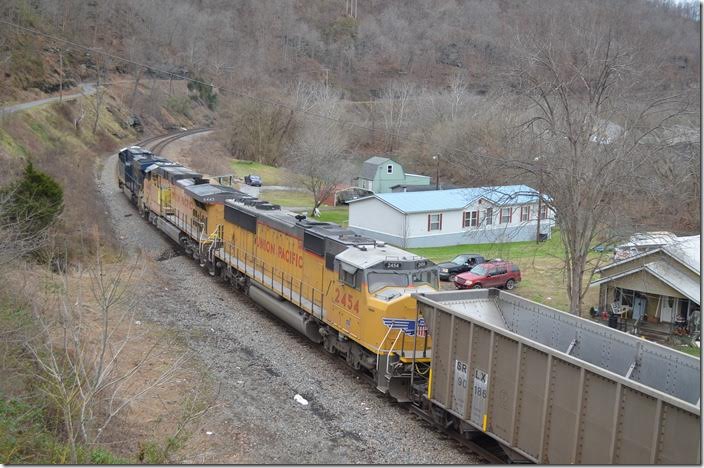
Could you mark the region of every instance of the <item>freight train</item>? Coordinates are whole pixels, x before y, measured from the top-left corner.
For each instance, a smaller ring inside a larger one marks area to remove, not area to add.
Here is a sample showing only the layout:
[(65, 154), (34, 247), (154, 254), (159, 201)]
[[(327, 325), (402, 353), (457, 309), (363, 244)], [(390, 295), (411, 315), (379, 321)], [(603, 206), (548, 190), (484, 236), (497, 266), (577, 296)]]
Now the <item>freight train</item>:
[(431, 341), (425, 332), (424, 318), (416, 318), (416, 303), (411, 293), (436, 291), (438, 284), (437, 269), (429, 260), (331, 223), (316, 221), (255, 198), (181, 165), (155, 155), (139, 146), (120, 150), (117, 171), (118, 184), (143, 216), (180, 245), (213, 275), (221, 277), (246, 293), (256, 302), (330, 352), (342, 355), (353, 368), (364, 371), (372, 377), (377, 388), (400, 401), (408, 401), (411, 364), (424, 372), (430, 362)]
[(316, 221), (248, 195), (228, 185), (136, 146), (120, 150), (117, 170), (119, 186), (144, 217), (178, 244), (205, 268), (250, 296), (253, 300), (329, 352), (342, 356), (350, 366), (369, 375), (377, 388), (400, 402), (409, 402), (413, 412), (460, 439), (491, 461), (553, 463), (700, 463), (700, 360), (679, 352), (502, 291), (438, 292), (437, 267), (429, 260), (330, 223)]

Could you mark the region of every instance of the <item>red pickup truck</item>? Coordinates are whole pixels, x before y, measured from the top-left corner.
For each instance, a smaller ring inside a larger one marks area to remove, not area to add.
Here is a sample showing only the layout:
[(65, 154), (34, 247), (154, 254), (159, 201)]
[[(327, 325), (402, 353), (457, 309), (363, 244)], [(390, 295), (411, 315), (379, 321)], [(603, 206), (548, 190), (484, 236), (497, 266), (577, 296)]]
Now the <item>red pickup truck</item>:
[(521, 281), (521, 272), (517, 265), (513, 263), (505, 261), (491, 261), (493, 262), (483, 263), (474, 267), (470, 271), (457, 275), (453, 281), (457, 289), (473, 289), (497, 287), (504, 287), (509, 290), (513, 290), (517, 283)]

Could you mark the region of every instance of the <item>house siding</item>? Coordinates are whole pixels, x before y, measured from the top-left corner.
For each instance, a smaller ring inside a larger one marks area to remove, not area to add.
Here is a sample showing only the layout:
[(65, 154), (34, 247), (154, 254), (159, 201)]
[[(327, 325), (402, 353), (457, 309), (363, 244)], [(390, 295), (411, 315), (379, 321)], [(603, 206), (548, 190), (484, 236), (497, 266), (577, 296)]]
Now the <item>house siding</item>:
[(485, 229), (483, 228), (446, 234), (425, 235), (412, 237), (408, 237), (406, 243), (405, 247), (411, 248), (420, 247), (437, 247), (455, 245), (493, 243), (501, 243), (525, 241), (531, 241), (536, 239), (536, 226), (527, 224), (522, 226), (507, 227), (500, 229)]
[[(369, 173), (366, 178), (360, 176), (357, 180), (357, 186), (362, 188), (369, 189), (376, 193), (385, 193), (392, 192), (391, 187), (398, 185), (430, 185), (430, 177), (426, 176), (411, 174), (405, 174), (403, 166), (390, 159), (378, 165), (373, 179), (369, 179)], [(392, 172), (390, 175), (387, 171), (387, 166), (392, 166)]]
[(348, 226), (379, 240), (386, 240), (381, 238), (380, 235), (385, 235), (399, 238), (403, 238), (404, 220), (404, 215), (398, 211), (375, 199), (372, 198), (356, 202), (349, 204), (349, 215)]
[(418, 175), (412, 174), (405, 174), (403, 185), (430, 185), (431, 179), (429, 176)]
[(350, 225), (349, 227), (360, 234), (370, 237), (377, 240), (382, 241), (395, 246), (402, 248), (407, 248), (412, 247), (404, 244), (404, 239), (402, 236), (378, 232)]
[(667, 296), (681, 298), (686, 298), (682, 294), (649, 273), (644, 271), (640, 271), (633, 274), (629, 275), (613, 280), (608, 283), (611, 286), (623, 289), (627, 289), (655, 295)]
[[(531, 219), (527, 222), (520, 222), (520, 205), (512, 206), (511, 224), (499, 224), (499, 207), (484, 202), (471, 205), (462, 210), (437, 211), (403, 214), (375, 198), (350, 204), (349, 226), (367, 235), (404, 248), (427, 247), (436, 247), (452, 245), (530, 241), (535, 240), (537, 235), (537, 204), (531, 205)], [(479, 211), (480, 227), (463, 227), (463, 220), (465, 211)], [(442, 214), (442, 228), (438, 230), (428, 231), (428, 217), (432, 214)], [(555, 220), (550, 213), (549, 219), (541, 220), (541, 233), (549, 235)], [(485, 209), (493, 207), (493, 224), (485, 225)]]

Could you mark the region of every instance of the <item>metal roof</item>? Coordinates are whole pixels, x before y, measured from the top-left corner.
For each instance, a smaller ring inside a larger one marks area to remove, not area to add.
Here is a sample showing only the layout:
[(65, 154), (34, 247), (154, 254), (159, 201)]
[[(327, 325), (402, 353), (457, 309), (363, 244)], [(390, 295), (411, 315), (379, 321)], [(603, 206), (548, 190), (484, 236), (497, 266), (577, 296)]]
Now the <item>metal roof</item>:
[(500, 186), (456, 189), (450, 190), (437, 190), (418, 192), (401, 192), (377, 194), (372, 196), (349, 201), (349, 203), (354, 203), (369, 199), (376, 198), (395, 209), (403, 213), (432, 212), (458, 210), (463, 208), (480, 198), (486, 199), (496, 205), (523, 204), (537, 201), (538, 192), (529, 186), (523, 185), (511, 185), (509, 186)]
[(676, 268), (664, 261), (655, 261), (629, 270), (612, 275), (603, 277), (590, 283), (590, 287), (605, 283), (637, 273), (641, 271), (645, 271), (651, 274), (661, 281), (679, 292), (684, 296), (700, 305), (700, 283)]
[(233, 188), (215, 184), (199, 184), (195, 185), (190, 185), (184, 188), (184, 191), (194, 199), (202, 203), (208, 203), (212, 204), (217, 203), (223, 203), (227, 199), (232, 199), (235, 194), (242, 193)]
[(698, 304), (700, 303), (700, 286), (699, 282), (684, 274), (677, 269), (663, 261), (649, 263), (644, 266), (646, 270), (671, 287)]
[(364, 179), (373, 180), (376, 174), (378, 167), (385, 162), (391, 159), (387, 157), (375, 156), (368, 159), (363, 163), (360, 177)]
[(391, 187), (392, 192), (396, 193), (403, 192), (408, 192), (431, 191), (436, 190), (434, 186), (428, 185), (414, 185), (398, 184)]
[(700, 235), (694, 236), (676, 237), (670, 243), (648, 251), (635, 255), (630, 256), (596, 269), (595, 272), (600, 273), (608, 270), (613, 267), (624, 264), (643, 257), (654, 254), (658, 252), (662, 252), (676, 260), (692, 270), (698, 274), (700, 273)]
[[(367, 269), (384, 261), (393, 260), (424, 260), (424, 257), (417, 256), (394, 246), (387, 244), (382, 245), (376, 244), (372, 239), (372, 244), (366, 246), (366, 250), (362, 250), (353, 247), (346, 250), (336, 256), (336, 258), (360, 269)], [(431, 266), (431, 261), (427, 263)]]
[(701, 240), (699, 235), (694, 236), (678, 237), (676, 241), (663, 247), (664, 251), (685, 265), (699, 273), (700, 273), (700, 250), (701, 252), (700, 244)]

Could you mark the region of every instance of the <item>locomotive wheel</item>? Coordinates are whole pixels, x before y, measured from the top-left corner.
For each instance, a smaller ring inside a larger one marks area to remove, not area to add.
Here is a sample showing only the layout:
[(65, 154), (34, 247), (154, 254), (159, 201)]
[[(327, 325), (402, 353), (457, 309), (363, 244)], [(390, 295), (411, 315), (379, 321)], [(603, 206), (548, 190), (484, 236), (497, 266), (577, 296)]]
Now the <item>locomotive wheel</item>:
[(324, 339), (323, 346), (326, 351), (331, 354), (336, 354), (337, 351), (333, 341), (333, 337), (330, 335), (326, 335)]
[(346, 360), (348, 364), (351, 367), (356, 370), (359, 370), (361, 366), (359, 360), (351, 350), (347, 352), (347, 355)]

